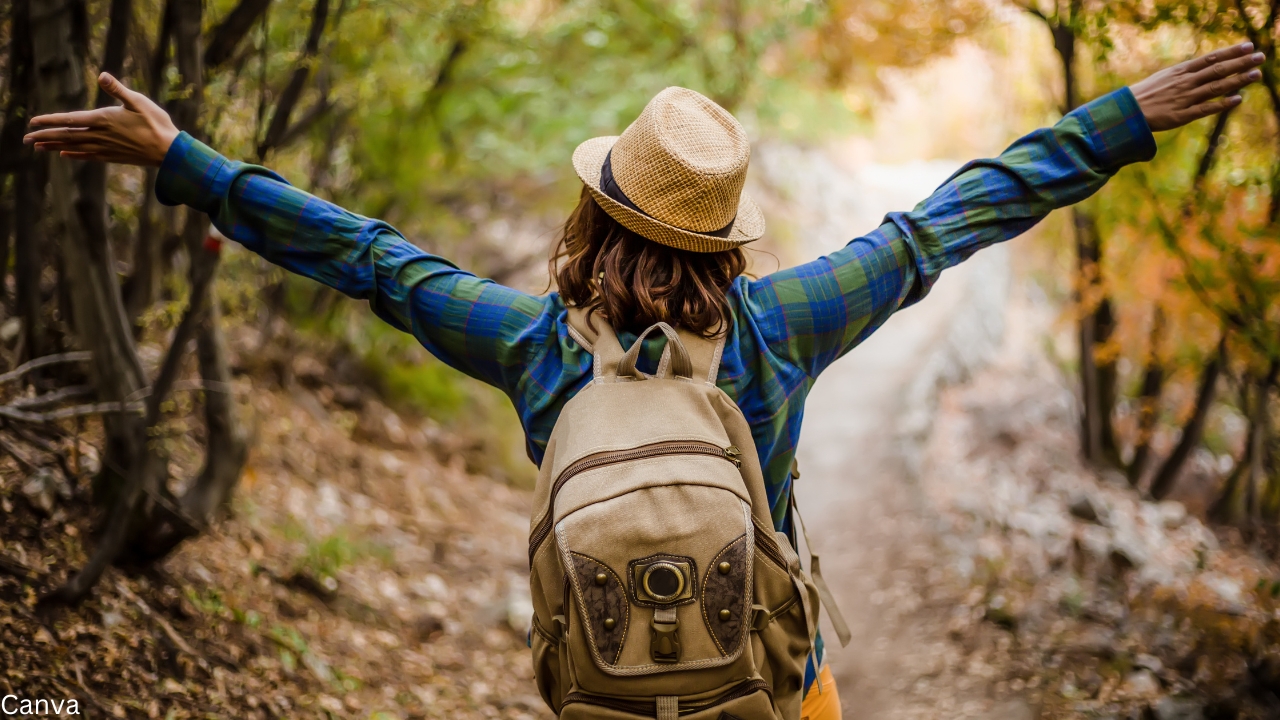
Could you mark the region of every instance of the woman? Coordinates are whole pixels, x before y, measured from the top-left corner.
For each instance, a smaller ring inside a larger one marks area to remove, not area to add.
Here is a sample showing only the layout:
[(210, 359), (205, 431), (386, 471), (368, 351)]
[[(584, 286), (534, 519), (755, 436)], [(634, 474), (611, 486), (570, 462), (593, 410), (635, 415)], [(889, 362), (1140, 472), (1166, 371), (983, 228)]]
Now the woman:
[[(594, 307), (618, 329), (624, 348), (635, 341), (635, 333), (660, 320), (709, 337), (727, 328), (716, 384), (738, 404), (751, 426), (777, 530), (788, 531), (791, 468), (806, 395), (823, 369), (872, 333), (895, 311), (924, 297), (941, 271), (981, 248), (1020, 235), (1054, 209), (1082, 201), (1128, 163), (1150, 160), (1157, 150), (1151, 132), (1171, 129), (1239, 105), (1238, 90), (1260, 78), (1261, 55), (1248, 42), (1178, 65), (1080, 107), (1054, 126), (1021, 138), (998, 158), (969, 163), (912, 212), (890, 214), (879, 228), (824, 258), (752, 281), (742, 276), (746, 263), (742, 246), (760, 237), (765, 227), (756, 205), (741, 192), (749, 151), (743, 130), (728, 113), (697, 93), (679, 88), (663, 90), (621, 137), (589, 139), (572, 158), (585, 189), (566, 223), (552, 268), (559, 292), (534, 297), (476, 277), (410, 244), (385, 222), (366, 219), (295, 189), (269, 170), (228, 160), (174, 126), (162, 108), (103, 73), (98, 82), (124, 106), (35, 117), (25, 141), (68, 158), (159, 167), (156, 195), (167, 205), (185, 204), (208, 214), (221, 232), (278, 265), (370, 302), (379, 317), (414, 336), (441, 360), (508, 393), (523, 421), (530, 458), (539, 463), (560, 410), (592, 378), (591, 359), (568, 324), (566, 306)], [(813, 720), (840, 716), (828, 669), (822, 667), (823, 690), (807, 694), (803, 713)], [(658, 363), (656, 343), (644, 346), (650, 367)], [(804, 687), (812, 689), (819, 676), (811, 663)]]

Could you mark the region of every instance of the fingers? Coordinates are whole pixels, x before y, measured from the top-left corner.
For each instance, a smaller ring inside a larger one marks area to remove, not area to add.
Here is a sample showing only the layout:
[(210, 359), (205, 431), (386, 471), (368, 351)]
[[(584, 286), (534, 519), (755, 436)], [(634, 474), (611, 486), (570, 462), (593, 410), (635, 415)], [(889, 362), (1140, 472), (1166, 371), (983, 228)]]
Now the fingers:
[(103, 90), (116, 99), (121, 101), (126, 108), (136, 111), (141, 111), (141, 101), (146, 100), (145, 96), (130, 90), (110, 73), (104, 72), (98, 76), (98, 83)]
[(1246, 42), (1231, 47), (1218, 50), (1188, 62), (1187, 71), (1194, 74), (1213, 68), (1217, 64), (1251, 54), (1254, 48), (1253, 43)]
[(1185, 112), (1185, 118), (1181, 124), (1185, 124), (1223, 112), (1239, 105), (1242, 101), (1242, 97), (1238, 95), (1233, 95), (1194, 105)]
[(1265, 54), (1258, 52), (1219, 62), (1191, 75), (1191, 79), (1198, 84), (1203, 84), (1246, 72), (1261, 65), (1265, 60)]
[(57, 127), (28, 133), (24, 138), (24, 144), (39, 144), (49, 142), (65, 142), (84, 141), (99, 136), (93, 128), (81, 127)]
[(102, 127), (106, 124), (108, 107), (103, 109), (50, 114), (38, 116), (31, 119), (29, 123), (29, 128), (67, 127), (96, 128)]
[(1194, 103), (1226, 95), (1233, 95), (1243, 88), (1261, 79), (1261, 72), (1255, 68), (1246, 72), (1210, 82), (1197, 88), (1191, 93), (1190, 100)]

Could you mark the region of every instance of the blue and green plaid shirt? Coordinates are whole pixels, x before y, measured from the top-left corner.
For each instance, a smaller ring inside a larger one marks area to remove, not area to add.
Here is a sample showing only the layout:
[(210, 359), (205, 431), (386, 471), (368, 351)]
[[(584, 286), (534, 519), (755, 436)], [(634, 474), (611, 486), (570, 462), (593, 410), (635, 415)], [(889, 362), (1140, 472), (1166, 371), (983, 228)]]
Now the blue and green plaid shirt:
[[(775, 525), (787, 531), (790, 470), (801, 428), (804, 402), (820, 372), (879, 328), (894, 312), (923, 298), (941, 273), (984, 247), (1024, 233), (1053, 210), (1087, 199), (1124, 165), (1154, 157), (1155, 141), (1131, 92), (1123, 88), (1075, 110), (1052, 127), (1022, 137), (997, 158), (968, 163), (911, 212), (889, 214), (879, 228), (825, 257), (757, 279), (737, 278), (727, 296), (735, 320), (725, 347), (716, 384), (738, 404), (750, 425), (765, 477)], [(535, 297), (478, 277), (416, 247), (385, 222), (360, 216), (295, 188), (266, 168), (231, 161), (183, 132), (170, 148), (157, 177), (156, 196), (167, 205), (185, 204), (208, 214), (221, 233), (287, 270), (313, 278), (352, 297), (367, 300), (378, 317), (416, 337), (436, 357), (467, 374), (502, 389), (511, 398), (525, 430), (530, 457), (538, 463), (563, 405), (592, 379), (592, 359), (568, 333), (565, 306), (557, 293)], [(653, 366), (661, 350), (656, 341), (645, 349)], [(624, 333), (621, 341), (628, 347), (636, 338)]]

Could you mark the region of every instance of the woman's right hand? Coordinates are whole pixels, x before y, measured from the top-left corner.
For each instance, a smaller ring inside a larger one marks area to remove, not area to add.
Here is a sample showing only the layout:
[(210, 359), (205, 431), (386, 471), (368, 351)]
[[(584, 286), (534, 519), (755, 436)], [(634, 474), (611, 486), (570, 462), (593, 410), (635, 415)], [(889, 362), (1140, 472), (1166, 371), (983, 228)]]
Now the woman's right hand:
[(169, 116), (161, 107), (141, 93), (130, 90), (108, 73), (102, 73), (97, 80), (103, 90), (124, 104), (92, 110), (43, 115), (32, 118), (24, 143), (43, 151), (57, 151), (63, 158), (155, 167), (161, 165), (172, 143), (179, 133)]

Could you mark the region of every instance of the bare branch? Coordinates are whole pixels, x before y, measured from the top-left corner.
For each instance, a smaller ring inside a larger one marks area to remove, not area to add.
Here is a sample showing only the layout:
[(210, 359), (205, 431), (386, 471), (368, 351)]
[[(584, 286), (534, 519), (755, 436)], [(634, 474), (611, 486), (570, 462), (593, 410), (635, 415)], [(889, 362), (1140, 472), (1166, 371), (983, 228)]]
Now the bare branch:
[(272, 149), (279, 149), (287, 147), (299, 138), (314, 125), (330, 113), (337, 105), (326, 95), (318, 99), (314, 105), (286, 130), (285, 130)]
[(2, 450), (11, 456), (28, 472), (32, 472), (36, 469), (36, 465), (29, 459), (19, 452), (15, 446), (2, 436), (0, 436), (0, 450)]
[(25, 441), (54, 457), (68, 479), (78, 478), (78, 473), (68, 460), (66, 452), (48, 440), (41, 437), (31, 428), (14, 422), (9, 429)]
[(452, 81), (458, 62), (465, 53), (468, 47), (467, 41), (462, 36), (455, 36), (436, 73), (431, 85), (428, 89), (421, 104), (414, 113), (414, 117), (419, 119), (434, 115), (445, 92)]
[(92, 353), (87, 351), (78, 351), (45, 356), (31, 360), (6, 373), (0, 375), (0, 383), (8, 382), (21, 377), (26, 373), (32, 370), (60, 363), (92, 361)]
[(92, 385), (76, 385), (62, 388), (53, 392), (26, 398), (20, 398), (9, 404), (9, 408), (27, 410), (54, 405), (69, 399), (93, 393)]
[(1192, 186), (1193, 196), (1188, 199), (1187, 211), (1190, 211), (1193, 200), (1201, 189), (1204, 181), (1216, 161), (1217, 155), (1227, 124), (1235, 109), (1235, 107), (1219, 114), (1207, 140), (1207, 145), (1194, 177)]
[(301, 96), (311, 72), (315, 57), (319, 50), (319, 44), (328, 16), (329, 0), (315, 0), (312, 19), (302, 56), (298, 61), (288, 83), (280, 96), (265, 135), (257, 149), (259, 159), (264, 158), (267, 152), (278, 146), (288, 127), (290, 116)]
[(204, 55), (204, 65), (207, 72), (212, 72), (232, 57), (236, 49), (253, 26), (266, 11), (272, 0), (241, 0), (212, 31)]
[(92, 415), (119, 413), (142, 413), (146, 407), (141, 403), (103, 402), (101, 403), (83, 404), (41, 413), (23, 411), (8, 405), (0, 406), (0, 417), (22, 422), (43, 424), (76, 417)]
[(116, 586), (118, 592), (127, 600), (133, 603), (141, 612), (144, 616), (153, 621), (160, 627), (177, 648), (196, 658), (199, 665), (207, 670), (208, 666), (204, 656), (192, 647), (173, 627), (164, 617), (154, 612), (144, 600), (129, 589), (127, 585), (121, 581), (117, 581)]

